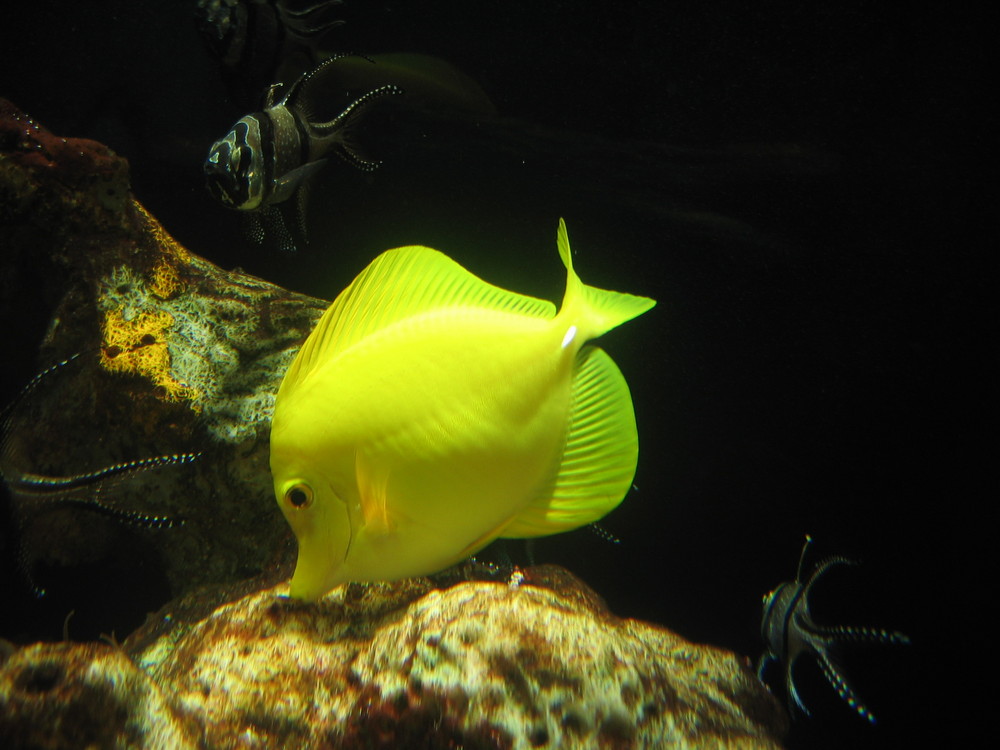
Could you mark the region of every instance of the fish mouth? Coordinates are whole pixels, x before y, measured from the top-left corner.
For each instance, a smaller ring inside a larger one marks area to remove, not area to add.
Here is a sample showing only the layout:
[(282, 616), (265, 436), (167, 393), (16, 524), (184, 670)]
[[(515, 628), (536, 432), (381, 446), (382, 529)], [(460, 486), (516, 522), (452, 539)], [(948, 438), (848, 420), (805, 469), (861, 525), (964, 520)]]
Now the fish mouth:
[[(348, 557), (353, 547), (356, 525), (346, 504), (335, 500), (333, 506), (327, 505), (322, 514), (310, 529), (300, 529), (302, 535), (298, 537), (298, 554), (295, 569), (290, 582), (289, 597), (307, 601), (317, 601), (337, 586), (349, 580), (347, 576)], [(342, 545), (345, 552), (339, 552)]]

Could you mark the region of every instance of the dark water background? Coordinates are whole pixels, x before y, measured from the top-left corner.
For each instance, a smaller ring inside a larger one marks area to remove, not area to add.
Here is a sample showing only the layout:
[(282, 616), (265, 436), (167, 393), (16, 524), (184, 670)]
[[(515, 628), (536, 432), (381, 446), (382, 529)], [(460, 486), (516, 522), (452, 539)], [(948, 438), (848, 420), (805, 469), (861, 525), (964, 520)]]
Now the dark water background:
[[(294, 257), (259, 252), (242, 241), (238, 219), (215, 204), (204, 189), (200, 168), (209, 144), (245, 112), (231, 105), (191, 20), (192, 2), (41, 2), (6, 9), (0, 39), (0, 92), (57, 134), (100, 139), (130, 160), (135, 194), (183, 245), (225, 267), (236, 267), (317, 297), (331, 298), (380, 250), (405, 243), (435, 246), (501, 287), (559, 300), (564, 276), (553, 247), (557, 218), (566, 217), (581, 278), (592, 284), (655, 297), (659, 306), (602, 340), (632, 387), (641, 437), (636, 489), (603, 524), (623, 541), (610, 546), (584, 530), (537, 544), (536, 558), (565, 565), (595, 587), (617, 614), (661, 623), (689, 638), (757, 657), (760, 596), (793, 573), (804, 533), (816, 537), (816, 557), (842, 552), (863, 559), (862, 568), (833, 573), (813, 600), (816, 619), (898, 627), (915, 640), (905, 651), (860, 651), (847, 661), (854, 681), (881, 721), (871, 730), (839, 703), (810, 665), (799, 679), (817, 718), (795, 725), (789, 747), (902, 747), (940, 732), (954, 740), (976, 722), (965, 677), (990, 639), (975, 555), (990, 548), (991, 529), (982, 515), (999, 488), (983, 467), (997, 454), (987, 428), (996, 317), (984, 302), (997, 235), (976, 233), (986, 202), (983, 180), (984, 22), (942, 4), (817, 3), (505, 2), (351, 2), (335, 45), (355, 52), (418, 51), (446, 58), (481, 82), (505, 119), (496, 131), (426, 142), (402, 128), (398, 141), (376, 144), (387, 164), (370, 178), (334, 165), (314, 200), (313, 247)], [(27, 602), (6, 564), (0, 638), (57, 638), (68, 604), (37, 607)], [(104, 609), (75, 624), (86, 638), (135, 621), (162, 602), (115, 592), (143, 590), (142, 572), (108, 576)], [(4, 399), (33, 374), (45, 310), (2, 324), (17, 331), (18, 347), (3, 356)], [(69, 570), (63, 588), (78, 578), (106, 572)]]

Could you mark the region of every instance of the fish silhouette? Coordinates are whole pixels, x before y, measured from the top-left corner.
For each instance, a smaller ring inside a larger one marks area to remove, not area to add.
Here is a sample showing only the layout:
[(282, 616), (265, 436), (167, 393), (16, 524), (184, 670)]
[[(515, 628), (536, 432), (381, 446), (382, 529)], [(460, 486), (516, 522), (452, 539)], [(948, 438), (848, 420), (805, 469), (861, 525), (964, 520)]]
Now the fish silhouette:
[(197, 25), (209, 51), (219, 62), (227, 90), (231, 98), (243, 106), (252, 106), (266, 87), (277, 82), (290, 82), (322, 61), (320, 44), (328, 32), (344, 24), (344, 20), (333, 16), (330, 12), (342, 4), (341, 0), (321, 0), (289, 3), (284, 0), (198, 0), (194, 11)]

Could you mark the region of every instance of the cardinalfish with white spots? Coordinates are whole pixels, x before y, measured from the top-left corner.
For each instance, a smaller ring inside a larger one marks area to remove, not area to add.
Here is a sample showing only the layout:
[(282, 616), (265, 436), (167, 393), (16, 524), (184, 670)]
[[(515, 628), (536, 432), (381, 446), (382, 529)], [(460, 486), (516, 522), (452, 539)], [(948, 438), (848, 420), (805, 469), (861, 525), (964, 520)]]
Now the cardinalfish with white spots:
[(574, 270), (565, 223), (559, 221), (558, 250), (567, 274), (562, 306), (502, 289), (483, 281), (440, 252), (416, 245), (382, 252), (332, 303), (304, 344), (283, 379), (276, 399), (270, 441), (272, 478), (277, 501), (298, 540), (298, 560), (289, 586), (292, 598), (314, 601), (342, 583), (397, 579), (437, 572), (477, 552), (496, 538), (530, 538), (565, 532), (598, 520), (617, 506), (630, 488), (637, 464), (638, 436), (630, 391), (620, 370), (606, 353), (587, 342), (651, 309), (655, 300), (584, 285)]
[(763, 681), (767, 667), (772, 663), (780, 664), (784, 679), (790, 715), (795, 716), (795, 708), (807, 716), (811, 714), (798, 692), (794, 678), (794, 668), (799, 657), (806, 655), (814, 657), (824, 676), (843, 701), (871, 725), (876, 723), (875, 716), (852, 686), (836, 660), (836, 651), (844, 644), (864, 644), (907, 645), (911, 640), (902, 633), (881, 628), (861, 626), (830, 626), (816, 623), (810, 612), (810, 598), (814, 585), (830, 570), (837, 566), (855, 564), (852, 560), (839, 556), (830, 557), (816, 564), (808, 578), (804, 578), (804, 563), (812, 538), (807, 535), (801, 552), (795, 580), (783, 583), (763, 597), (761, 634), (767, 648), (758, 663), (758, 677)]
[[(312, 105), (316, 92), (337, 59), (348, 55), (337, 55), (298, 79), (282, 99), (277, 100), (280, 84), (271, 87), (265, 99), (265, 110), (243, 116), (226, 136), (212, 145), (204, 167), (208, 189), (215, 198), (228, 207), (249, 212), (265, 212), (264, 216), (256, 216), (259, 222), (251, 231), (252, 238), (262, 243), (267, 229), (278, 233), (277, 242), (282, 249), (292, 250), (306, 238), (305, 220), (306, 190), (309, 181), (326, 165), (328, 154), (335, 153), (359, 169), (371, 172), (380, 164), (363, 156), (351, 139), (350, 132), (368, 107), (379, 98), (403, 94), (402, 89), (390, 84), (371, 89), (353, 100), (332, 119), (322, 121), (315, 118)], [(295, 217), (276, 212), (286, 210), (284, 203), (296, 196)]]
[(372, 172), (382, 163), (367, 156), (358, 143), (357, 128), (373, 107), (397, 99), (409, 111), (437, 111), (462, 116), (490, 116), (496, 112), (490, 100), (473, 80), (442, 60), (424, 55), (385, 54), (370, 57), (339, 52), (298, 78), (280, 99), (283, 84), (272, 85), (265, 97), (264, 110), (243, 116), (223, 138), (212, 144), (204, 168), (208, 191), (224, 205), (243, 212), (251, 221), (250, 236), (258, 244), (269, 238), (280, 250), (292, 251), (308, 242), (306, 211), (310, 186), (333, 154), (359, 170)]
[[(47, 368), (35, 376), (0, 413), (0, 476), (13, 501), (15, 517), (22, 523), (29, 517), (60, 508), (74, 507), (110, 517), (119, 522), (138, 527), (153, 529), (170, 528), (184, 523), (184, 518), (156, 512), (153, 508), (148, 512), (120, 507), (115, 501), (119, 489), (132, 478), (159, 469), (191, 463), (200, 457), (201, 453), (178, 453), (121, 461), (82, 472), (62, 475), (33, 470), (31, 457), (23, 450), (20, 432), (30, 426), (19, 413), (30, 400), (59, 372), (79, 361), (82, 355), (78, 353)], [(34, 584), (25, 553), (22, 547), (20, 561), (22, 572), (37, 595), (42, 596), (45, 592)]]

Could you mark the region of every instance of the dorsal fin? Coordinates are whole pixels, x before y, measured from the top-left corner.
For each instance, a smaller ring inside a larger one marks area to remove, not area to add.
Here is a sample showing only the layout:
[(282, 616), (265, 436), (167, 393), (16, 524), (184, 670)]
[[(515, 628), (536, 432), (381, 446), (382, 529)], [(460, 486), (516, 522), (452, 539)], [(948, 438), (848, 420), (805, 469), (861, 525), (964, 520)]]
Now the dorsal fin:
[(403, 105), (408, 111), (414, 110), (449, 115), (462, 114), (480, 116), (492, 116), (496, 114), (496, 108), (480, 85), (472, 78), (444, 60), (430, 55), (410, 53), (377, 53), (368, 58), (357, 56), (341, 60), (336, 67), (347, 89), (367, 89), (394, 84), (407, 92)]
[[(356, 57), (366, 60), (374, 65), (374, 60), (360, 54), (349, 52), (340, 52), (332, 55), (294, 81), (282, 102), (285, 106), (298, 109), (309, 119), (312, 113), (312, 108), (309, 102), (304, 99), (310, 95), (312, 88), (323, 85), (324, 76), (338, 60), (348, 57)], [(317, 95), (321, 95), (322, 91), (317, 91)]]
[(448, 307), (465, 307), (496, 310), (527, 316), (548, 319), (555, 316), (555, 307), (551, 302), (511, 292), (485, 282), (439, 251), (420, 246), (408, 246), (383, 252), (340, 294), (323, 315), (291, 365), (280, 388), (284, 390), (330, 359), (378, 330), (414, 315)]
[(306, 118), (302, 121), (312, 138), (319, 139), (334, 138), (340, 156), (347, 162), (364, 171), (374, 171), (382, 162), (369, 159), (361, 154), (361, 149), (354, 143), (353, 130), (373, 103), (383, 98), (403, 95), (403, 90), (394, 85), (388, 84), (369, 91), (348, 104), (342, 112), (328, 122), (318, 123)]

